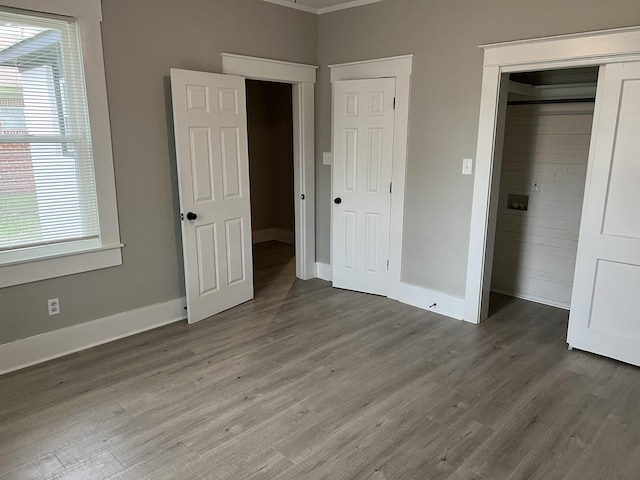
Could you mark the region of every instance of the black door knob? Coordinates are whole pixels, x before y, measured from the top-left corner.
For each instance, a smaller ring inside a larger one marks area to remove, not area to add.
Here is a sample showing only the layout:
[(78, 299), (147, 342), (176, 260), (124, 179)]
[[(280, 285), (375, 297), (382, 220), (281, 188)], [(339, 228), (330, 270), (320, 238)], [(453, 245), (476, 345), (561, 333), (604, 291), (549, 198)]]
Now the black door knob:
[(187, 219), (192, 221), (197, 219), (197, 214), (196, 214), (192, 212), (188, 212), (186, 216)]
[(342, 203), (342, 199), (339, 197), (338, 197), (334, 199), (334, 203), (336, 204), (340, 204)]

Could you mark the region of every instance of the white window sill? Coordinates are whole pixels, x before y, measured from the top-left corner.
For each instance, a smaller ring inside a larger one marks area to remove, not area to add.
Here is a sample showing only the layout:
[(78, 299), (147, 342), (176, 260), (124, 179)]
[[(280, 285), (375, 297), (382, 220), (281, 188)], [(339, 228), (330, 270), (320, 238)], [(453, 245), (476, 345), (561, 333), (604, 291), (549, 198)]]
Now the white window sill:
[(71, 251), (60, 251), (56, 253), (45, 254), (36, 258), (27, 259), (23, 258), (3, 259), (0, 255), (0, 288), (90, 271), (115, 266), (122, 264), (121, 248), (125, 245), (119, 244), (97, 246)]

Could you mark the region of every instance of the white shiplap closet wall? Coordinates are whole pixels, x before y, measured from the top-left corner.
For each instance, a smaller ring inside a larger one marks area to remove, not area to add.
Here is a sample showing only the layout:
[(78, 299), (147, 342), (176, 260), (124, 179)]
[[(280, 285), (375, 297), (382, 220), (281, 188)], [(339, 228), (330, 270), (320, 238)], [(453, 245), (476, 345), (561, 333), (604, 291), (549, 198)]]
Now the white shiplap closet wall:
[[(593, 114), (594, 103), (568, 103), (539, 105), (509, 105), (507, 114), (492, 281), (492, 290), (510, 295), (564, 308), (570, 307), (576, 256)], [(507, 194), (529, 195), (528, 212), (507, 209)], [(540, 192), (532, 191), (533, 180), (540, 182)]]

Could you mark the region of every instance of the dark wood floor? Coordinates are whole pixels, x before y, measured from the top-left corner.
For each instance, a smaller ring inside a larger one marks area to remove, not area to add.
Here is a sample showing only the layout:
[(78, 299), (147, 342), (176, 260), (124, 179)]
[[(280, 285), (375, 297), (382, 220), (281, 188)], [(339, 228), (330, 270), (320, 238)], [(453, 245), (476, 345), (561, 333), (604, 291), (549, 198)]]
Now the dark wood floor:
[(175, 324), (0, 377), (0, 479), (367, 479), (371, 480), (408, 479), (640, 479), (640, 369), (581, 352), (566, 350), (567, 312), (506, 297), (494, 298), (494, 316), (480, 326), (473, 326), (378, 297), (333, 289), (323, 280), (295, 281), (291, 248), (272, 243), (256, 246), (256, 299), (198, 325)]

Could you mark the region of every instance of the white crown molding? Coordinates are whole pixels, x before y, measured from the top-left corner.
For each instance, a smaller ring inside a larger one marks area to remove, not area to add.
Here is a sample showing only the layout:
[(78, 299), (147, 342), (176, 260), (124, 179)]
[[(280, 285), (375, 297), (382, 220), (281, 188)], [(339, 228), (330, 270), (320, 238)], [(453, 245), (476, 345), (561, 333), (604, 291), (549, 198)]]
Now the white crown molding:
[(185, 301), (182, 297), (171, 301), (156, 304), (124, 312), (100, 319), (45, 333), (5, 344), (0, 345), (0, 375), (17, 370), (116, 340), (182, 320), (186, 318)]
[(318, 8), (310, 7), (294, 3), (288, 0), (263, 0), (263, 1), (290, 8), (302, 11), (309, 13), (318, 14)]
[(332, 6), (317, 9), (317, 14), (324, 14), (342, 10), (357, 7), (379, 2), (383, 0), (354, 0), (352, 1)]
[(304, 5), (287, 0), (263, 0), (263, 1), (290, 8), (318, 15), (366, 5), (383, 1), (381, 0), (354, 0), (340, 4), (321, 8), (317, 8)]

